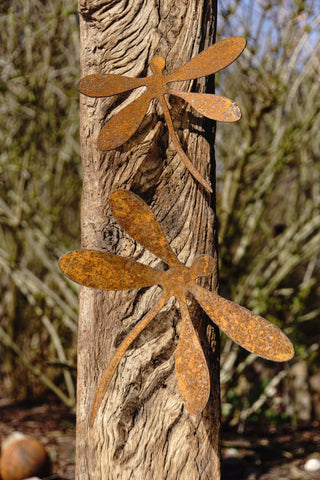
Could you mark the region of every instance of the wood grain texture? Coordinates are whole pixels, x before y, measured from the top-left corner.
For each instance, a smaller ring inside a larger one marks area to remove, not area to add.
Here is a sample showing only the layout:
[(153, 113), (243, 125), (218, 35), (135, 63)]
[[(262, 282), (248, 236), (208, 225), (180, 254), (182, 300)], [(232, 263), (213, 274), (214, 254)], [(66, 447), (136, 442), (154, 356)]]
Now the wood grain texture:
[[(210, 372), (212, 389), (208, 405), (201, 415), (189, 416), (179, 395), (174, 368), (175, 354), (181, 323), (177, 306), (171, 299), (137, 339), (121, 361), (109, 386), (93, 427), (89, 427), (90, 410), (99, 379), (118, 346), (133, 327), (155, 304), (160, 294), (159, 287), (113, 293), (81, 287), (79, 309), (77, 437), (77, 480), (162, 480), (220, 479), (219, 442), (219, 349), (215, 330), (199, 307), (190, 299), (191, 317), (204, 349)], [(172, 248), (181, 262), (190, 265), (195, 256), (205, 253), (215, 256), (215, 232), (214, 197), (209, 195), (196, 183), (183, 164), (170, 141), (161, 108), (152, 103), (138, 132), (125, 144), (114, 152), (102, 153), (97, 149), (97, 137), (106, 120), (138, 96), (139, 90), (114, 97), (99, 99), (81, 96), (81, 140), (83, 175), (82, 216), (82, 247), (121, 255), (161, 269), (166, 265), (131, 239), (112, 217), (108, 202), (109, 195), (118, 188), (130, 189), (148, 203), (159, 221)], [(114, 73), (135, 77), (149, 74), (148, 65), (153, 55), (165, 56), (168, 73), (179, 67), (214, 42), (215, 2), (202, 0), (79, 0), (82, 76), (94, 73)], [(184, 148), (202, 175), (214, 185), (213, 147), (214, 139), (212, 122), (201, 118), (180, 99), (170, 98), (174, 127)], [(182, 91), (213, 91), (212, 79), (204, 79), (194, 82), (183, 82), (179, 86)], [(217, 285), (217, 277), (202, 280), (200, 284), (215, 291)]]

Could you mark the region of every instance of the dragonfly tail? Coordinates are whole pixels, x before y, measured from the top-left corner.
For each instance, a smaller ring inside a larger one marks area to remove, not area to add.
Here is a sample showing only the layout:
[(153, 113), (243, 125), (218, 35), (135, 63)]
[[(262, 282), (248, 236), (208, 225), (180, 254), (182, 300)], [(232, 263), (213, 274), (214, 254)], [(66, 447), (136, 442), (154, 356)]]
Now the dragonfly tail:
[(200, 173), (194, 166), (184, 151), (175, 132), (169, 110), (166, 101), (164, 97), (162, 97), (161, 102), (161, 106), (162, 106), (168, 127), (169, 132), (171, 136), (173, 143), (182, 160), (186, 167), (192, 175), (208, 192), (212, 193), (213, 191), (211, 187), (208, 182), (204, 179)]
[(118, 348), (102, 376), (97, 389), (93, 403), (89, 425), (92, 426), (108, 386), (117, 367), (123, 355), (135, 339), (155, 316), (162, 308), (168, 299), (167, 295), (163, 295), (156, 304), (142, 319), (133, 329), (124, 340)]

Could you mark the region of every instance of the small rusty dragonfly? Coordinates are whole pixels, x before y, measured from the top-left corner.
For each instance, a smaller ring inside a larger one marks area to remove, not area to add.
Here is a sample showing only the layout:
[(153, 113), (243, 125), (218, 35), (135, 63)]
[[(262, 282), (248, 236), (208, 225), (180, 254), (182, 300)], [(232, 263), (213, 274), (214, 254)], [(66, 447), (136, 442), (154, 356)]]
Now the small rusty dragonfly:
[(290, 341), (279, 328), (260, 316), (196, 284), (196, 278), (212, 274), (214, 266), (213, 257), (206, 255), (201, 255), (195, 258), (191, 267), (184, 266), (178, 259), (169, 245), (156, 218), (149, 207), (136, 195), (126, 190), (117, 190), (111, 194), (109, 201), (113, 215), (122, 228), (133, 238), (143, 246), (168, 264), (169, 270), (162, 271), (129, 259), (116, 255), (93, 250), (81, 250), (69, 252), (60, 258), (59, 263), (62, 270), (70, 279), (82, 285), (99, 289), (114, 290), (123, 290), (160, 285), (163, 290), (163, 294), (154, 306), (133, 329), (118, 348), (102, 376), (93, 402), (90, 423), (92, 425), (113, 374), (125, 352), (134, 340), (162, 308), (171, 296), (176, 296), (180, 307), (182, 322), (175, 358), (176, 377), (179, 390), (188, 412), (195, 415), (199, 414), (206, 406), (210, 391), (210, 380), (206, 360), (190, 317), (185, 295), (190, 292), (215, 324), (240, 346), (264, 358), (280, 362), (288, 360), (294, 355), (294, 349)]
[(186, 167), (197, 181), (207, 190), (212, 192), (211, 187), (194, 166), (184, 151), (175, 132), (165, 95), (174, 95), (181, 98), (187, 102), (199, 113), (211, 119), (226, 122), (233, 122), (241, 119), (241, 111), (237, 104), (227, 98), (218, 95), (177, 91), (169, 88), (168, 83), (186, 81), (213, 74), (223, 69), (235, 61), (245, 48), (246, 40), (241, 37), (233, 37), (221, 41), (211, 46), (180, 68), (168, 75), (164, 75), (165, 61), (163, 57), (157, 56), (151, 60), (150, 65), (153, 75), (142, 78), (133, 78), (115, 74), (92, 74), (81, 79), (78, 85), (79, 92), (90, 97), (108, 97), (142, 87), (146, 87), (146, 91), (139, 97), (111, 118), (102, 129), (98, 138), (98, 147), (104, 151), (111, 150), (117, 148), (127, 141), (135, 133), (142, 121), (153, 98), (157, 98), (162, 107), (165, 119), (174, 145)]

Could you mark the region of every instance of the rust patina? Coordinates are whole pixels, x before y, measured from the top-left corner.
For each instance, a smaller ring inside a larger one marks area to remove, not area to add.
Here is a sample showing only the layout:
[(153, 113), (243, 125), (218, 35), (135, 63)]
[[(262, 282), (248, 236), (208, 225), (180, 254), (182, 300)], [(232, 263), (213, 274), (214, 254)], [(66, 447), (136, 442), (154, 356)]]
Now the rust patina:
[(164, 75), (165, 61), (160, 55), (151, 59), (150, 66), (153, 74), (149, 77), (139, 78), (134, 78), (113, 74), (95, 74), (87, 76), (80, 80), (78, 88), (82, 94), (92, 97), (107, 97), (129, 91), (139, 87), (146, 87), (146, 91), (139, 97), (110, 119), (100, 132), (98, 139), (98, 147), (103, 151), (117, 148), (127, 141), (135, 132), (141, 123), (146, 113), (151, 100), (156, 97), (161, 105), (173, 143), (186, 167), (197, 181), (207, 190), (212, 192), (211, 187), (194, 166), (184, 151), (175, 132), (166, 99), (166, 95), (174, 95), (183, 99), (201, 114), (211, 119), (224, 122), (233, 122), (241, 119), (241, 112), (237, 104), (227, 98), (218, 95), (176, 91), (168, 87), (169, 83), (191, 80), (216, 73), (234, 62), (245, 48), (246, 40), (241, 37), (233, 37), (221, 41), (211, 46), (186, 64), (169, 75)]
[(152, 286), (158, 284), (163, 288), (163, 294), (156, 304), (133, 329), (118, 348), (102, 376), (93, 402), (90, 423), (92, 425), (111, 378), (122, 357), (133, 341), (162, 308), (171, 296), (175, 296), (179, 303), (182, 319), (182, 324), (175, 359), (177, 382), (181, 396), (189, 413), (195, 415), (203, 410), (208, 400), (210, 389), (209, 373), (205, 357), (190, 318), (186, 300), (186, 293), (191, 292), (209, 317), (233, 340), (246, 349), (264, 358), (276, 361), (287, 361), (294, 355), (294, 349), (290, 341), (279, 328), (260, 316), (196, 284), (196, 278), (212, 274), (215, 262), (211, 256), (203, 255), (195, 258), (190, 268), (181, 264), (168, 243), (156, 218), (148, 206), (137, 195), (125, 190), (116, 190), (110, 197), (110, 206), (115, 219), (136, 241), (167, 263), (170, 268), (166, 271), (161, 271), (135, 261), (115, 255), (92, 250), (82, 250), (70, 252), (61, 257), (59, 264), (64, 273), (72, 280), (85, 286), (109, 290), (122, 290)]

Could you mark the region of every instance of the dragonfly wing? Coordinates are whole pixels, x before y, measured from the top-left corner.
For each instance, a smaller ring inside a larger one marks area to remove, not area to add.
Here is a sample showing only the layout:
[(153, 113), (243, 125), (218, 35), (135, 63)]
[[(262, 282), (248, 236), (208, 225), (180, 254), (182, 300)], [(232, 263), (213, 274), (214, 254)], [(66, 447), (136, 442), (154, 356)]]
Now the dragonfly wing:
[(189, 80), (213, 74), (221, 70), (229, 65), (239, 57), (246, 45), (246, 40), (241, 37), (234, 37), (225, 39), (213, 45), (198, 55), (189, 62), (177, 70), (167, 77), (167, 82)]
[(107, 97), (125, 92), (139, 87), (144, 85), (144, 79), (139, 79), (127, 77), (121, 75), (107, 74), (93, 74), (85, 77), (80, 80), (78, 84), (78, 90), (83, 94), (90, 97)]
[(176, 265), (180, 264), (177, 258), (168, 243), (156, 218), (151, 210), (144, 201), (133, 193), (126, 190), (117, 190), (110, 195), (109, 202), (113, 215), (122, 228), (144, 247), (165, 261), (168, 265)]
[(206, 117), (217, 121), (228, 122), (233, 122), (239, 120), (241, 117), (241, 112), (239, 107), (236, 103), (225, 97), (212, 94), (206, 94), (187, 92), (181, 92), (170, 90), (167, 92), (181, 98), (188, 102), (195, 110)]
[(146, 92), (128, 105), (110, 119), (100, 132), (98, 139), (98, 146), (102, 151), (111, 150), (117, 148), (127, 141), (135, 133), (142, 121), (145, 115), (151, 99), (151, 96)]
[(62, 256), (59, 261), (59, 266), (68, 278), (84, 286), (109, 290), (123, 290), (146, 287), (161, 283), (161, 272), (140, 263), (119, 256), (93, 250), (76, 250), (68, 253)]
[(177, 381), (180, 393), (188, 412), (193, 415), (199, 414), (206, 407), (210, 392), (210, 379), (206, 360), (196, 333), (192, 324), (185, 300), (179, 302), (182, 316), (182, 324), (176, 353), (175, 362)]
[(253, 353), (267, 359), (277, 361), (285, 361), (291, 359), (294, 354), (294, 350), (290, 341), (278, 327), (256, 314), (199, 286), (195, 284), (189, 289), (204, 310), (215, 323), (233, 340), (241, 346)]

